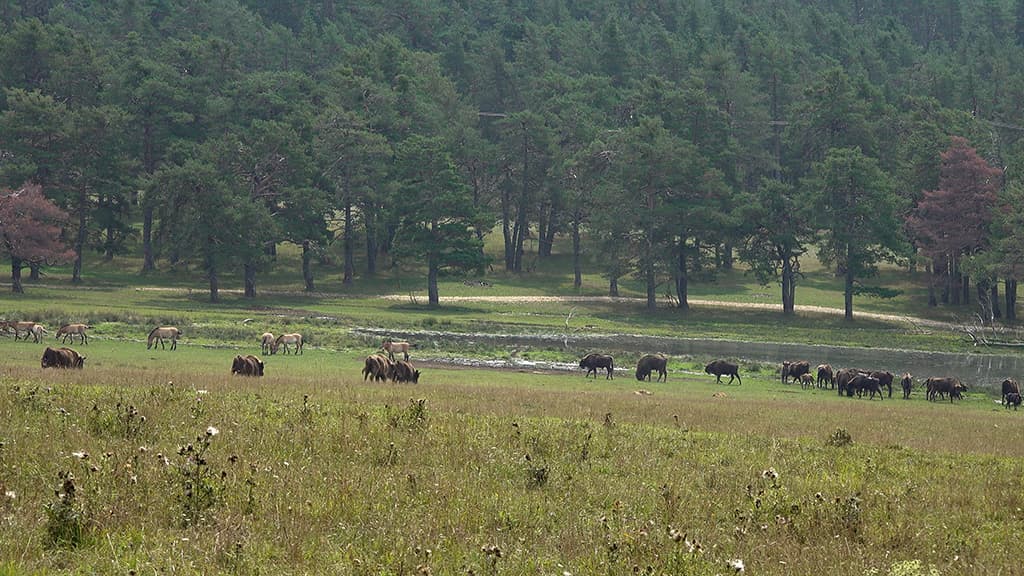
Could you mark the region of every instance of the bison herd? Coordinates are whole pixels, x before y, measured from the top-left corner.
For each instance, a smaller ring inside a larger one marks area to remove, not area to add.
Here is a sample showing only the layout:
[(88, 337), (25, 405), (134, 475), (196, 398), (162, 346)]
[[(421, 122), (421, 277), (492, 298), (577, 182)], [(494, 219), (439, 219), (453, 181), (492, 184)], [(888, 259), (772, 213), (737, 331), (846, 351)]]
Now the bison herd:
[[(888, 371), (847, 368), (836, 370), (829, 364), (818, 364), (813, 370), (809, 361), (784, 361), (781, 366), (780, 377), (783, 384), (800, 383), (803, 389), (815, 388), (837, 390), (840, 396), (863, 398), (866, 394), (868, 399), (892, 397), (896, 377)], [(926, 399), (930, 401), (962, 399), (968, 387), (956, 377), (930, 377), (919, 385), (926, 391)], [(658, 372), (658, 381), (667, 380), (667, 357), (662, 354), (646, 354), (638, 360), (636, 368), (636, 380), (651, 380), (652, 373)], [(593, 374), (596, 379), (598, 368), (606, 371), (606, 379), (614, 379), (614, 358), (608, 354), (589, 353), (579, 361), (579, 367), (587, 370), (585, 378)], [(705, 365), (704, 373), (716, 376), (716, 383), (722, 383), (722, 376), (729, 376), (728, 385), (735, 380), (742, 385), (738, 364), (719, 359)], [(1008, 408), (1012, 406), (1016, 410), (1024, 401), (1017, 380), (1007, 379), (1002, 382), (1002, 404)], [(915, 386), (911, 373), (904, 373), (898, 382), (903, 394), (903, 399), (909, 399)]]

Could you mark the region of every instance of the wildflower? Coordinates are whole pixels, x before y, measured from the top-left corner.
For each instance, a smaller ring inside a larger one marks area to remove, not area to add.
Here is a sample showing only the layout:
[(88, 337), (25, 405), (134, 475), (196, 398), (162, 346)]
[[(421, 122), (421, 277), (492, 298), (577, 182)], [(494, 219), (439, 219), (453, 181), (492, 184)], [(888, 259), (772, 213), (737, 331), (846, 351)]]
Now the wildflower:
[(16, 499), (16, 495), (15, 491), (11, 490), (6, 490), (4, 493), (5, 498), (10, 501), (12, 501)]
[(778, 472), (772, 467), (762, 471), (761, 476), (763, 478), (770, 478), (773, 480), (777, 480), (779, 476)]
[(208, 390), (202, 389), (200, 389), (195, 392), (200, 395), (204, 395), (208, 394)]
[(733, 559), (726, 562), (727, 567), (731, 569), (737, 573), (742, 573), (745, 571), (745, 567), (744, 562), (740, 559)]
[(211, 437), (215, 436), (219, 434), (219, 429), (213, 426), (209, 426), (206, 430), (206, 435), (210, 437)]
[(87, 452), (83, 451), (74, 451), (76, 452), (72, 452), (72, 456), (81, 460), (89, 459), (88, 458), (89, 456)]

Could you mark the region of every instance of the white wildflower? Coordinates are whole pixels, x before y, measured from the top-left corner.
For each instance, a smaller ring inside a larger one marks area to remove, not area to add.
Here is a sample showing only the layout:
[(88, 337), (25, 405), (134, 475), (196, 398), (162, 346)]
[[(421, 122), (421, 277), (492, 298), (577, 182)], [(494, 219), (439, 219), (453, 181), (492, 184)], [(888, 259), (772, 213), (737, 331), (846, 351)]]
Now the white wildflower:
[(209, 426), (206, 430), (206, 435), (211, 437), (219, 434), (219, 429), (213, 426)]
[(745, 571), (745, 567), (744, 562), (740, 559), (733, 559), (726, 562), (728, 568), (733, 570), (737, 573), (742, 573)]
[(83, 451), (76, 451), (71, 453), (73, 457), (83, 460), (87, 459), (89, 456), (87, 452)]

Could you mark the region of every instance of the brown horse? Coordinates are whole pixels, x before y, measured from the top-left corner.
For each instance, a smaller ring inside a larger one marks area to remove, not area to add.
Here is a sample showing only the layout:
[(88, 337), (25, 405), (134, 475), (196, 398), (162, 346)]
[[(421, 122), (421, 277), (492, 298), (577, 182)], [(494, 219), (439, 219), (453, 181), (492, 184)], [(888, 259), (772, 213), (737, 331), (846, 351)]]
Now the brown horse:
[(303, 354), (303, 338), (301, 334), (295, 333), (292, 334), (283, 334), (277, 337), (274, 342), (271, 349), (271, 354), (276, 354), (281, 345), (284, 344), (284, 353), (288, 355), (289, 345), (293, 345), (295, 354)]
[(80, 338), (81, 344), (88, 344), (88, 340), (86, 330), (92, 327), (85, 324), (77, 323), (75, 324), (66, 324), (60, 327), (56, 333), (54, 338), (62, 338), (62, 343), (66, 343), (69, 337), (73, 345), (74, 337), (77, 334)]
[(147, 340), (147, 349), (152, 348), (156, 342), (160, 344), (162, 349), (166, 349), (164, 340), (169, 338), (172, 342), (171, 350), (176, 350), (177, 341), (182, 333), (177, 327), (170, 326), (168, 327), (158, 327), (153, 329), (149, 334)]

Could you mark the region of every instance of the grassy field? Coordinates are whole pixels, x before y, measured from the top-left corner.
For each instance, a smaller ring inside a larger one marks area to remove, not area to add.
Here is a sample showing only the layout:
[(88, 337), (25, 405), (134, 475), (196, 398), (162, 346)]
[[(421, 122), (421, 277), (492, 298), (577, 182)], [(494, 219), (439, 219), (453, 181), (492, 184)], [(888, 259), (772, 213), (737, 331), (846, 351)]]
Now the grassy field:
[[(45, 344), (0, 340), (0, 575), (64, 573), (387, 574), (728, 574), (738, 560), (753, 574), (1012, 574), (1017, 568), (1015, 534), (1024, 526), (1022, 416), (977, 393), (956, 404), (926, 402), (920, 390), (911, 401), (842, 399), (833, 393), (780, 384), (774, 366), (743, 363), (743, 386), (718, 386), (700, 369), (708, 358), (672, 358), (669, 383), (583, 379), (580, 372), (468, 369), (421, 361), (426, 356), (507, 357), (511, 354), (571, 362), (577, 352), (558, 347), (514, 350), (475, 345), (415, 350), (423, 376), (419, 385), (364, 383), (361, 362), (380, 342), (351, 330), (360, 327), (524, 334), (624, 333), (871, 346), (883, 342), (909, 348), (966, 351), (963, 339), (953, 331), (861, 318), (851, 325), (832, 315), (696, 306), (688, 312), (662, 308), (652, 315), (634, 302), (466, 302), (428, 309), (420, 279), (411, 271), (388, 271), (344, 289), (331, 270), (318, 271), (319, 293), (302, 294), (295, 255), (285, 248), (277, 265), (260, 276), (260, 296), (252, 301), (226, 291), (220, 304), (210, 304), (198, 274), (165, 270), (139, 278), (135, 261), (88, 262), (85, 284), (72, 288), (59, 267), (21, 296), (0, 295), (0, 318), (42, 321), (52, 332), (64, 321), (92, 324), (85, 371), (41, 370), (38, 363)], [(441, 295), (603, 295), (606, 285), (598, 274), (587, 274), (582, 292), (573, 290), (562, 255), (522, 275), (489, 273), (490, 288), (443, 281)], [(257, 336), (264, 331), (301, 331), (310, 343), (303, 356), (269, 356), (264, 379), (230, 377), (231, 357), (258, 351)], [(857, 299), (858, 309), (950, 320), (970, 311), (924, 308), (919, 278), (888, 268), (878, 282), (905, 290), (894, 300)], [(695, 286), (691, 297), (734, 302), (775, 302), (775, 289), (759, 286), (739, 270)], [(796, 303), (840, 307), (839, 283), (821, 268), (807, 270)], [(145, 334), (157, 324), (176, 324), (186, 333), (177, 351), (146, 350)], [(623, 295), (639, 295), (638, 285), (624, 278)]]
[(743, 386), (719, 386), (688, 363), (674, 366), (668, 383), (582, 379), (579, 375), (425, 367), (420, 386), (364, 383), (358, 373), (365, 350), (310, 350), (300, 357), (272, 356), (262, 380), (229, 377), (231, 350), (184, 345), (176, 352), (146, 350), (144, 344), (99, 340), (86, 347), (86, 371), (40, 371), (37, 362), (41, 346), (2, 340), (0, 415), (5, 422), (0, 453), (0, 574), (66, 573), (613, 574), (725, 574), (728, 561), (742, 559), (748, 572), (759, 574), (905, 574), (1008, 573), (1017, 565), (1015, 535), (1023, 526), (1021, 489), (1024, 449), (1018, 441), (1024, 420), (978, 396), (956, 405), (912, 401), (839, 399), (830, 391), (804, 391), (777, 383), (773, 372), (748, 373)]

